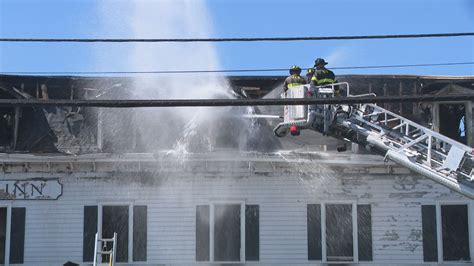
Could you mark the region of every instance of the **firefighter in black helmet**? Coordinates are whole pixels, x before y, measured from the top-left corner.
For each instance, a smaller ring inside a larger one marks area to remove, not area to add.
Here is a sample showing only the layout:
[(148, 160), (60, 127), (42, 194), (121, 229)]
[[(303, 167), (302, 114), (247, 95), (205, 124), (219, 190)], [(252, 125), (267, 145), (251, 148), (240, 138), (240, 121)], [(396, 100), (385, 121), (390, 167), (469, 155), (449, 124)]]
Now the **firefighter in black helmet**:
[[(333, 72), (325, 67), (328, 63), (323, 59), (318, 57), (315, 61), (315, 65), (314, 67), (316, 70), (311, 80), (311, 84), (318, 86), (326, 85), (330, 84), (337, 83), (337, 81)], [(339, 87), (337, 85), (335, 88), (335, 95), (338, 96), (340, 95)]]
[(283, 87), (285, 93), (288, 89), (289, 88), (304, 85), (306, 84), (306, 80), (302, 77), (300, 76), (301, 72), (301, 68), (298, 66), (294, 65), (290, 68), (289, 72), (290, 74), (291, 75), (286, 78)]

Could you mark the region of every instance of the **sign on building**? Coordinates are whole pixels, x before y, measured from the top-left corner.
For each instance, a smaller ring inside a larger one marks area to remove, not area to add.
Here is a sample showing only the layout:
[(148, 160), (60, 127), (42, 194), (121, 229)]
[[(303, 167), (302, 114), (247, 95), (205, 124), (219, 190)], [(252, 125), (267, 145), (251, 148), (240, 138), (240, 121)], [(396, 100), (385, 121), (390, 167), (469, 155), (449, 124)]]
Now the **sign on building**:
[(62, 194), (62, 185), (57, 178), (53, 179), (40, 179), (36, 179), (16, 180), (0, 180), (0, 200), (57, 200)]

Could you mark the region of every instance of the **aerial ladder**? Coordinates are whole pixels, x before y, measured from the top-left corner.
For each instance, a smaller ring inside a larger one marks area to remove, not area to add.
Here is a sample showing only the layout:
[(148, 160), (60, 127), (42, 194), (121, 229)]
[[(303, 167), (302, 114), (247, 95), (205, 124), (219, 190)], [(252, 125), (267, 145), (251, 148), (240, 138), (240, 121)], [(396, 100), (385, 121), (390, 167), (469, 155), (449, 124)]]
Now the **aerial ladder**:
[[(319, 105), (307, 105), (285, 106), (284, 111), (283, 121), (274, 128), (274, 134), (279, 137), (284, 137), (289, 133), (293, 135), (299, 135), (300, 131), (308, 129), (317, 131), (325, 135), (334, 137), (362, 145), (372, 150), (373, 149), (385, 156), (385, 160), (391, 160), (411, 170), (435, 181), (474, 200), (474, 152), (473, 148), (458, 142), (430, 129), (374, 104), (355, 104), (351, 105), (327, 104)], [(375, 96), (375, 94), (351, 95), (348, 82), (343, 82), (322, 86), (305, 85), (291, 88), (286, 92), (282, 94), (282, 98), (306, 98), (310, 97), (325, 98), (335, 97), (335, 90), (344, 91), (346, 97), (360, 97)]]

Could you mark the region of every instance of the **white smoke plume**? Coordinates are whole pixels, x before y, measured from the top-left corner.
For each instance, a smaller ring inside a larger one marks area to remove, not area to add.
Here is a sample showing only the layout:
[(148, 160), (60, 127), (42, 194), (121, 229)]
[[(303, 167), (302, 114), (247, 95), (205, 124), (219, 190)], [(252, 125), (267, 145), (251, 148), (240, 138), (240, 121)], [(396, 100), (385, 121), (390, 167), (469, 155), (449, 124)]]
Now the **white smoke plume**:
[[(230, 125), (228, 116), (246, 112), (248, 108), (232, 108), (221, 107), (217, 108), (156, 108), (136, 109), (133, 117), (136, 134), (141, 140), (141, 145), (151, 152), (165, 148), (173, 148), (181, 152), (194, 151), (208, 151), (213, 149), (217, 141), (239, 148), (244, 147), (246, 139), (241, 134), (250, 134), (249, 130), (250, 122), (235, 118)], [(144, 1), (118, 2), (104, 1), (101, 8), (105, 25), (120, 27), (116, 30), (125, 38), (204, 38), (212, 36), (212, 26), (204, 1), (198, 0), (189, 1), (181, 0), (171, 1)], [(220, 69), (218, 57), (213, 43), (134, 43), (121, 50), (121, 56), (127, 56), (126, 69), (135, 71), (166, 70), (209, 70)], [(133, 87), (126, 97), (137, 99), (191, 99), (232, 98), (231, 91), (225, 78), (221, 76), (211, 74), (205, 75), (170, 74), (168, 75), (144, 75), (135, 79)]]

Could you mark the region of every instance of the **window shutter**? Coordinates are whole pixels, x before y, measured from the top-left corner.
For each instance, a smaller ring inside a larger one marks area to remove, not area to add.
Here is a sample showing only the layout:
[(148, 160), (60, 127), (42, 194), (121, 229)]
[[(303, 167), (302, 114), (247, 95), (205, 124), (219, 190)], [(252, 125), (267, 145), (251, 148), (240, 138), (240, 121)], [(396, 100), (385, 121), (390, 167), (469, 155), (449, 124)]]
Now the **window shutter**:
[(421, 205), (422, 215), (422, 226), (423, 248), (423, 258), (425, 262), (438, 262), (437, 244), (437, 234), (436, 213), (436, 209), (435, 205)]
[(133, 213), (133, 227), (134, 225), (133, 232), (133, 261), (146, 261), (147, 253), (147, 206), (134, 206)]
[(97, 206), (96, 206), (84, 206), (84, 210), (83, 245), (83, 262), (92, 262), (94, 257), (95, 234), (97, 233), (98, 208)]
[(246, 205), (245, 220), (245, 253), (246, 261), (259, 261), (259, 205)]
[(210, 205), (197, 205), (196, 208), (196, 261), (209, 261), (210, 249)]
[(371, 214), (371, 205), (357, 205), (357, 215), (358, 237), (358, 255), (360, 261), (373, 261), (372, 244), (372, 237)]
[(0, 264), (5, 264), (5, 258), (6, 236), (7, 218), (7, 207), (4, 207), (0, 208)]
[(10, 253), (10, 263), (15, 264), (15, 263), (20, 264), (24, 262), (24, 253), (25, 231), (25, 222), (26, 208), (12, 208), (11, 227)]
[(321, 240), (322, 242), (321, 233), (321, 204), (307, 204), (307, 228), (308, 250), (308, 260), (322, 260), (322, 247)]

